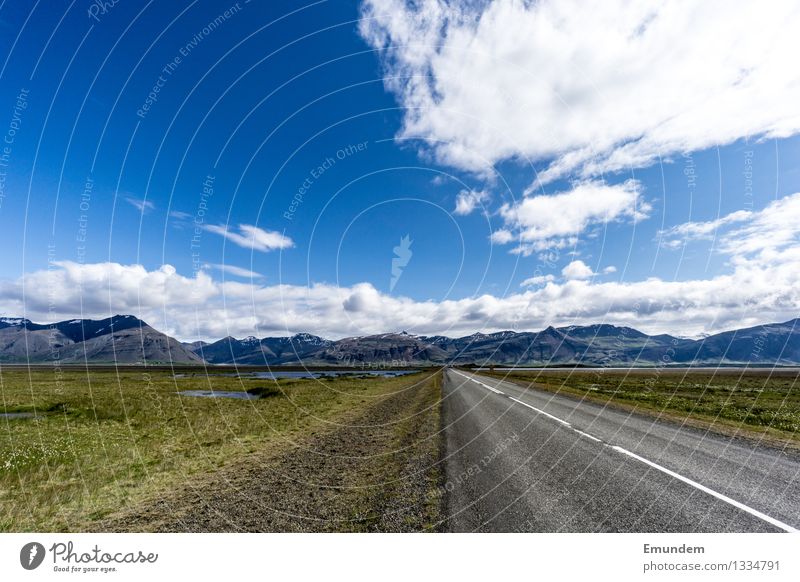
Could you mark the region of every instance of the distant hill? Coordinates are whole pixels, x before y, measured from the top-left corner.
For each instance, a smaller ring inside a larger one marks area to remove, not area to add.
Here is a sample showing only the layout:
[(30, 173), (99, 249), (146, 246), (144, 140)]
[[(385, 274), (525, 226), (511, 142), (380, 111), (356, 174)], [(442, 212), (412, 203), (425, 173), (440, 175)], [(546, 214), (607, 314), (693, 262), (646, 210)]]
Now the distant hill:
[(403, 332), (328, 340), (305, 332), (289, 337), (243, 338), (228, 337), (211, 343), (201, 341), (182, 343), (156, 330), (134, 316), (124, 315), (101, 320), (71, 320), (49, 325), (18, 318), (0, 318), (0, 362), (48, 362), (57, 354), (61, 362), (120, 363), (145, 363), (271, 365), (295, 364), (330, 366), (457, 364), (493, 365), (644, 366), (692, 365), (701, 366), (732, 365), (800, 365), (800, 319), (719, 333), (695, 340), (665, 335), (648, 335), (632, 328), (603, 324), (549, 328), (536, 332), (506, 331), (488, 334), (479, 333), (457, 338), (442, 336), (418, 336)]
[(800, 319), (787, 322), (720, 333), (697, 340), (680, 338), (664, 334), (650, 336), (635, 329), (605, 324), (548, 328), (538, 332), (520, 332), (506, 331), (489, 334), (478, 333), (460, 338), (441, 336), (416, 336), (404, 332), (345, 338), (333, 341), (306, 334), (299, 334), (290, 338), (248, 338), (240, 340), (231, 337), (193, 349), (210, 363), (249, 365), (253, 364), (270, 365), (292, 364), (356, 366), (368, 364), (416, 364), (537, 365), (626, 366), (687, 365), (800, 365)]
[(218, 341), (198, 346), (193, 349), (194, 353), (209, 363), (216, 364), (263, 365), (301, 363), (306, 357), (323, 349), (333, 342), (308, 334), (302, 333), (291, 337), (284, 337), (259, 339), (252, 336), (241, 340), (231, 337), (227, 337)]
[(42, 363), (49, 362), (78, 363), (86, 361), (93, 363), (118, 363), (122, 364), (143, 363), (202, 363), (202, 358), (176, 340), (156, 330), (141, 320), (131, 315), (116, 315), (102, 320), (77, 319), (50, 324), (36, 324), (27, 319), (11, 318), (0, 318), (0, 362), (17, 363)]

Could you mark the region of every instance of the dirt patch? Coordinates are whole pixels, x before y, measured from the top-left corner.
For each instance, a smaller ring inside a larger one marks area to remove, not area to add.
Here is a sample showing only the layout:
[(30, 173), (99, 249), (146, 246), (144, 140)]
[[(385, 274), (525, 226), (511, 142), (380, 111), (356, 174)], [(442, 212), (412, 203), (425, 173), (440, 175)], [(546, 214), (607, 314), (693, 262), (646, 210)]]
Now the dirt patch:
[(361, 413), (345, 420), (338, 425), (290, 445), (281, 452), (251, 455), (247, 460), (203, 477), (168, 496), (148, 502), (96, 525), (94, 531), (225, 532), (300, 532), (371, 531), (398, 532), (432, 530), (441, 519), (441, 498), (435, 494), (441, 486), (440, 425), (441, 375), (381, 399)]

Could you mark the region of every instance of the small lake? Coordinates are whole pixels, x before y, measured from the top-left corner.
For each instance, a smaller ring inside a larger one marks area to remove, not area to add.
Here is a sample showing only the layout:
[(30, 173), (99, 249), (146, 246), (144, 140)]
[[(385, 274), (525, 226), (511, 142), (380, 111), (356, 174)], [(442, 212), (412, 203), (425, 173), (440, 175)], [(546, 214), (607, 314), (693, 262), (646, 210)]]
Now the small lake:
[[(305, 370), (297, 371), (281, 370), (215, 374), (208, 374), (230, 377), (252, 378), (269, 380), (286, 379), (317, 379), (325, 377), (358, 376), (384, 377), (391, 378), (416, 373), (418, 370), (350, 370), (331, 369), (327, 370)], [(194, 374), (176, 374), (173, 378), (178, 379), (186, 378), (194, 376)]]
[(260, 399), (259, 395), (241, 391), (223, 391), (201, 390), (190, 390), (186, 391), (182, 391), (178, 392), (179, 395), (197, 397), (220, 398), (228, 398), (246, 400), (251, 400)]
[(274, 370), (276, 371), (252, 372), (248, 372), (240, 373), (239, 376), (244, 377), (273, 380), (280, 379), (296, 378), (305, 379), (316, 379), (324, 377), (359, 376), (390, 377), (395, 377), (415, 373), (415, 370), (318, 370), (292, 371), (286, 371)]
[(37, 414), (30, 412), (12, 412), (10, 413), (0, 413), (0, 419), (29, 419), (38, 418)]

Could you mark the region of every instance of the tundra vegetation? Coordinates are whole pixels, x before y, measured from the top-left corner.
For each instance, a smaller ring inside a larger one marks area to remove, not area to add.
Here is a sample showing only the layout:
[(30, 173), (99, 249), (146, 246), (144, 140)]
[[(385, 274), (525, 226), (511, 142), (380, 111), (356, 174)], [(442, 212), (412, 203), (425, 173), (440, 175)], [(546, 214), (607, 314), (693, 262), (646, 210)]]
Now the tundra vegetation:
[[(440, 375), (436, 370), (392, 378), (360, 377), (266, 380), (197, 370), (179, 375), (168, 369), (66, 369), (57, 373), (52, 369), (4, 368), (0, 368), (0, 416), (0, 440), (0, 531), (93, 531), (144, 504), (168, 496), (192, 483), (208, 483), (213, 475), (291, 453), (315, 438), (358, 423), (358, 419), (388, 399), (414, 398), (418, 413), (408, 416), (408, 406), (396, 406), (398, 419), (388, 418), (386, 438), (375, 444), (387, 451), (365, 451), (366, 458), (380, 452), (380, 471), (402, 483), (408, 460), (394, 450), (397, 439), (416, 430), (409, 422), (438, 427)], [(208, 398), (180, 395), (187, 390), (238, 391), (260, 396), (256, 399)], [(360, 497), (349, 504), (368, 520), (375, 519), (377, 496)], [(351, 490), (357, 492), (366, 478), (356, 465), (346, 476)], [(436, 520), (436, 506), (422, 509), (416, 529)], [(438, 449), (434, 437), (420, 439), (420, 446), (432, 454)], [(435, 462), (424, 470), (432, 489), (437, 479)], [(147, 524), (139, 523), (135, 528), (147, 531)]]

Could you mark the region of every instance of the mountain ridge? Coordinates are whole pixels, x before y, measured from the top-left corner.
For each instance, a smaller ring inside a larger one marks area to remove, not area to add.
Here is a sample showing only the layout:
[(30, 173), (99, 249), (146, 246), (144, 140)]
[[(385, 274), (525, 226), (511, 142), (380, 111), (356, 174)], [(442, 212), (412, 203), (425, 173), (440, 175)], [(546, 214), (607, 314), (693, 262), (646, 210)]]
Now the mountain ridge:
[(666, 334), (648, 335), (632, 327), (607, 324), (574, 325), (519, 332), (508, 330), (486, 334), (481, 332), (454, 338), (442, 335), (420, 336), (403, 331), (330, 340), (303, 331), (292, 336), (237, 339), (231, 336), (215, 341), (179, 342), (131, 315), (117, 315), (101, 320), (76, 319), (49, 324), (38, 324), (23, 318), (0, 317), (0, 363), (53, 361), (74, 362), (105, 363), (157, 363), (231, 365), (315, 365), (330, 366), (470, 364), (483, 365), (667, 366), (674, 365), (800, 365), (800, 319), (721, 332), (698, 339), (687, 339)]
[(203, 359), (173, 338), (159, 331), (132, 315), (115, 315), (101, 320), (75, 319), (48, 324), (39, 324), (23, 318), (0, 318), (0, 363), (114, 363), (121, 364), (144, 363), (162, 363), (201, 364)]

